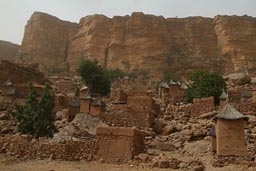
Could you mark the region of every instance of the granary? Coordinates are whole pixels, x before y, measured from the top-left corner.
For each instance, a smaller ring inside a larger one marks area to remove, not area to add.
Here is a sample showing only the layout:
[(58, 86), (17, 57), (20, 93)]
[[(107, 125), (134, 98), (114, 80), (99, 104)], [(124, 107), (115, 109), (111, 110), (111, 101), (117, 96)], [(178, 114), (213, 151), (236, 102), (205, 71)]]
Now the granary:
[(179, 86), (180, 88), (180, 83), (176, 82), (172, 80), (170, 80), (169, 83), (169, 89), (170, 97), (174, 97), (178, 95), (179, 93), (179, 88), (180, 90)]
[(4, 100), (4, 103), (9, 105), (13, 105), (13, 103), (17, 98), (17, 89), (14, 87), (12, 87), (10, 88), (2, 94), (5, 96), (3, 96)]
[(86, 86), (84, 86), (80, 88), (79, 93), (79, 98), (81, 98), (87, 95), (88, 91), (88, 87)]
[(92, 102), (90, 108), (90, 115), (95, 116), (100, 115), (101, 113), (105, 108), (105, 103), (101, 101), (103, 100), (99, 99), (101, 98), (97, 98), (93, 101)]
[(97, 145), (97, 158), (102, 160), (107, 163), (126, 163), (137, 155), (141, 153), (145, 152), (144, 135), (142, 132), (135, 128), (113, 127), (98, 127), (96, 131)]
[(110, 96), (110, 100), (111, 100), (113, 104), (126, 104), (127, 102), (127, 94), (123, 91), (125, 90), (119, 89), (113, 89), (115, 90), (111, 90)]
[(185, 90), (181, 88), (181, 83), (178, 81), (176, 82), (171, 79), (169, 83), (169, 93), (170, 101), (171, 99), (172, 103), (174, 103), (178, 102), (183, 101), (183, 100), (185, 96)]
[(223, 90), (221, 95), (219, 97), (220, 102), (220, 106), (225, 106), (227, 104), (228, 100), (228, 94)]
[(80, 105), (78, 101), (77, 100), (73, 98), (69, 104), (68, 109), (68, 117), (67, 119), (69, 122), (73, 120), (76, 114), (79, 113), (80, 109)]
[(224, 156), (243, 156), (247, 155), (245, 138), (244, 129), (245, 121), (249, 118), (239, 112), (235, 109), (229, 104), (226, 104), (224, 108), (219, 114), (215, 116), (214, 121), (215, 119), (216, 139), (216, 151), (217, 155)]
[(91, 94), (88, 94), (84, 95), (84, 96), (80, 98), (80, 113), (85, 113), (89, 114), (90, 112), (90, 107), (91, 99), (92, 99), (90, 95)]
[(2, 90), (2, 94), (6, 94), (6, 92), (12, 88), (13, 88), (13, 83), (9, 80), (6, 81), (0, 84), (0, 89)]
[(158, 85), (159, 89), (159, 96), (164, 102), (165, 100), (169, 95), (169, 87), (167, 83), (163, 82), (162, 82)]

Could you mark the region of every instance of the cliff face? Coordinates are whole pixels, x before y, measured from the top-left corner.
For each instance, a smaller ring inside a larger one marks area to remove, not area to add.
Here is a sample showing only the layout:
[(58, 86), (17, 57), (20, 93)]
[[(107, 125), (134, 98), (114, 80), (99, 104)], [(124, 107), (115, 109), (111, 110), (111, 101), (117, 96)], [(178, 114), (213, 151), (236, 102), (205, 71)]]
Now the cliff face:
[(25, 62), (34, 63), (39, 63), (42, 70), (46, 72), (55, 68), (55, 67), (59, 67), (67, 70), (68, 66), (66, 62), (67, 56), (67, 51), (68, 43), (74, 36), (77, 32), (79, 28), (80, 28), (78, 24), (65, 21), (63, 21), (57, 18), (44, 13), (35, 12), (31, 17), (26, 26), (21, 48), (21, 54)]
[(19, 45), (11, 43), (11, 42), (4, 41), (0, 40), (0, 61), (2, 60), (15, 61), (16, 59), (16, 54), (17, 54), (20, 47)]
[(230, 61), (230, 63), (224, 63), (224, 67), (230, 70), (232, 69), (237, 70), (243, 67), (250, 69), (255, 69), (256, 59), (256, 18), (245, 16), (240, 17), (236, 16), (216, 16), (214, 19), (214, 26), (218, 39), (218, 49), (220, 49), (220, 54), (225, 61)]
[(178, 74), (183, 74), (192, 70), (199, 69), (215, 70), (221, 73), (228, 72), (239, 69), (245, 66), (251, 69), (254, 65), (254, 61), (256, 41), (256, 19), (251, 17), (240, 17), (218, 16), (213, 19), (200, 17), (178, 18), (164, 18), (160, 16), (146, 15), (142, 13), (134, 13), (130, 16), (116, 16), (111, 19), (101, 15), (95, 15), (82, 18), (78, 24), (71, 23), (59, 20), (55, 17), (40, 13), (34, 13), (29, 21), (27, 25), (21, 50), (29, 56), (27, 59), (34, 61), (49, 67), (53, 64), (59, 64), (68, 63), (72, 72), (77, 66), (79, 60), (84, 58), (97, 59), (104, 66), (108, 68), (120, 68), (129, 72), (136, 72), (141, 74), (148, 73), (152, 76), (159, 76), (164, 72), (174, 72)]

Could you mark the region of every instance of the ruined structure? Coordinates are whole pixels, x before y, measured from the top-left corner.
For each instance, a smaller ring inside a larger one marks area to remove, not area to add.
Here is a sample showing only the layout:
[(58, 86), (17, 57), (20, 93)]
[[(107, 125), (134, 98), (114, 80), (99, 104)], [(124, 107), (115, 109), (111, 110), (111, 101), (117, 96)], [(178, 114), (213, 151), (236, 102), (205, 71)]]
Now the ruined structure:
[(216, 122), (215, 126), (216, 130), (216, 149), (217, 155), (224, 156), (243, 156), (247, 155), (245, 139), (244, 128), (245, 124), (245, 120), (249, 120), (247, 119), (249, 118), (243, 115), (232, 107), (231, 105), (227, 104), (224, 108), (215, 118)]
[(101, 127), (98, 127), (96, 132), (97, 138), (97, 154), (98, 158), (108, 163), (127, 163), (129, 160), (133, 159), (134, 156), (144, 152), (145, 148), (144, 140), (144, 136), (138, 129), (134, 128)]
[(23, 61), (31, 61), (39, 63), (46, 70), (57, 68), (61, 70), (70, 69), (72, 72), (77, 66), (77, 61), (84, 58), (97, 59), (101, 65), (110, 68), (119, 68), (129, 72), (135, 72), (142, 75), (149, 72), (149, 76), (160, 77), (163, 72), (172, 72), (178, 74), (188, 72), (192, 70), (199, 69), (213, 70), (222, 73), (240, 69), (245, 67), (249, 69), (254, 69), (255, 63), (254, 59), (256, 52), (254, 47), (256, 34), (256, 29), (255, 18), (247, 16), (217, 16), (213, 18), (196, 17), (180, 18), (165, 18), (161, 16), (148, 15), (138, 12), (131, 13), (131, 16), (114, 16), (112, 19), (102, 15), (92, 15), (81, 18), (79, 24), (63, 21), (53, 16), (44, 13), (36, 12), (31, 16), (26, 26), (25, 32), (21, 48), (21, 53), (26, 54)]

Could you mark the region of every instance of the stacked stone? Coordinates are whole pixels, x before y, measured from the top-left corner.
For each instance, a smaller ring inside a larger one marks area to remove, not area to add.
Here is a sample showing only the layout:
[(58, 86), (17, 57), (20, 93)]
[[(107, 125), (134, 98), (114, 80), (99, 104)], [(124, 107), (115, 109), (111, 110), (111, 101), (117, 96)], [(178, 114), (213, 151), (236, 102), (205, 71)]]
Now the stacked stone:
[(0, 151), (19, 158), (28, 159), (45, 159), (49, 158), (56, 159), (71, 161), (78, 160), (84, 160), (89, 161), (94, 160), (95, 148), (95, 141), (93, 140), (79, 141), (81, 140), (73, 141), (68, 141), (63, 144), (57, 144), (51, 143), (45, 139), (34, 139), (30, 136), (25, 136), (16, 135), (10, 136), (0, 137)]

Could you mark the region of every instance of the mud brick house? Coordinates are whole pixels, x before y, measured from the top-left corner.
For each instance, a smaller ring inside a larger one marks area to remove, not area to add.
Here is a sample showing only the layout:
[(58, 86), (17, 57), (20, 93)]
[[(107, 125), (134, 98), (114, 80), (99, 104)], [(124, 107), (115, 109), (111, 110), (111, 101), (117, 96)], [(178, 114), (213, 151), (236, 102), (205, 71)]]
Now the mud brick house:
[(85, 113), (89, 114), (90, 113), (91, 97), (89, 94), (86, 95), (80, 98), (80, 113)]
[(95, 116), (100, 115), (105, 108), (105, 105), (100, 98), (97, 98), (93, 101), (92, 102), (90, 106), (90, 115)]
[(98, 127), (96, 131), (97, 145), (97, 158), (102, 160), (107, 163), (126, 163), (130, 160), (134, 158), (134, 156), (144, 152), (145, 148), (144, 139), (144, 135), (138, 129), (134, 128), (109, 127)]
[(239, 112), (235, 109), (229, 104), (227, 104), (224, 108), (219, 114), (215, 116), (214, 121), (215, 119), (216, 139), (216, 149), (217, 155), (222, 156), (243, 156), (247, 155), (245, 138), (244, 129), (245, 124), (245, 120), (249, 120), (247, 119), (249, 118)]
[(127, 102), (127, 94), (123, 91), (125, 90), (119, 89), (114, 89), (116, 90), (111, 90), (110, 97), (110, 101), (111, 99), (112, 103), (117, 104), (126, 104)]
[(78, 101), (76, 99), (72, 99), (70, 103), (69, 102), (68, 111), (68, 118), (67, 118), (69, 122), (73, 120), (76, 114), (79, 113), (80, 109), (80, 105)]

